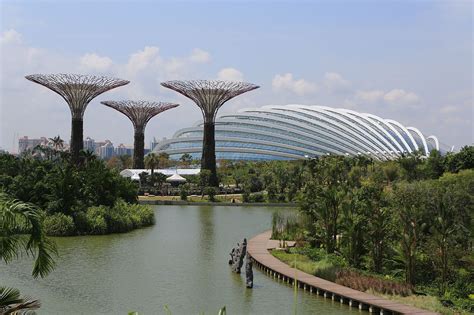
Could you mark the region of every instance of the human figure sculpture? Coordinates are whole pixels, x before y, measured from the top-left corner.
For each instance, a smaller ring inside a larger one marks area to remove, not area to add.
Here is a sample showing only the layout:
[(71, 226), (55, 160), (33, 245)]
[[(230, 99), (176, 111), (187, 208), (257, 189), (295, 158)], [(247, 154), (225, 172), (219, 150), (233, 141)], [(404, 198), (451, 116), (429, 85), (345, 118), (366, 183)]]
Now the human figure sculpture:
[(246, 284), (247, 288), (253, 288), (253, 275), (252, 260), (247, 252), (246, 259)]

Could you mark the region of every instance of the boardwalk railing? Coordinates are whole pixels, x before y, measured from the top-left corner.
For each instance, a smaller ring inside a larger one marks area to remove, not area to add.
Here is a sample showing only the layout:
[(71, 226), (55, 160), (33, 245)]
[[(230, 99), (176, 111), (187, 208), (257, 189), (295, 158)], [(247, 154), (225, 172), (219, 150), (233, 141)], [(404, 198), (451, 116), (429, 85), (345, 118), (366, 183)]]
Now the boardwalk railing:
[(256, 236), (249, 241), (247, 247), (247, 251), (256, 266), (273, 278), (282, 280), (290, 284), (294, 284), (295, 278), (295, 274), (298, 287), (302, 289), (348, 305), (352, 307), (357, 307), (362, 310), (367, 310), (372, 313), (387, 314), (404, 314), (431, 315), (436, 313), (414, 307), (379, 297), (343, 286), (317, 277), (291, 267), (276, 258), (269, 253), (269, 249), (277, 248), (279, 241), (270, 240), (271, 234), (270, 230)]

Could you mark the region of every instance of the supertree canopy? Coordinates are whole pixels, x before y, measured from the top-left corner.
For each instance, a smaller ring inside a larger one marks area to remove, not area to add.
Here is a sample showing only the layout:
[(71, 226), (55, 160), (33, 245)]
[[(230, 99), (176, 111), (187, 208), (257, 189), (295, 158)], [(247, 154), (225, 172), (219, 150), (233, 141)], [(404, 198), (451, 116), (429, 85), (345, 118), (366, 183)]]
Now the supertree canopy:
[(218, 186), (218, 182), (216, 166), (215, 145), (215, 118), (219, 108), (226, 102), (234, 97), (249, 91), (259, 88), (259, 86), (250, 83), (240, 82), (235, 82), (212, 80), (192, 80), (190, 81), (169, 81), (161, 83), (162, 86), (169, 88), (193, 100), (196, 104), (201, 109), (204, 121), (203, 147), (201, 163), (201, 168), (209, 170), (211, 174), (209, 181), (210, 186)]
[(87, 106), (92, 99), (105, 92), (114, 88), (128, 84), (130, 82), (125, 80), (100, 76), (73, 74), (35, 74), (26, 76), (25, 78), (48, 88), (60, 95), (68, 103), (72, 117), (72, 123), (70, 149), (72, 158), (77, 164), (80, 160), (79, 154), (83, 147), (83, 116)]
[(122, 113), (132, 121), (134, 128), (134, 145), (133, 168), (138, 169), (144, 169), (144, 133), (146, 125), (150, 120), (152, 118), (158, 114), (169, 109), (179, 106), (178, 104), (158, 102), (123, 100), (121, 101), (103, 101), (101, 103)]

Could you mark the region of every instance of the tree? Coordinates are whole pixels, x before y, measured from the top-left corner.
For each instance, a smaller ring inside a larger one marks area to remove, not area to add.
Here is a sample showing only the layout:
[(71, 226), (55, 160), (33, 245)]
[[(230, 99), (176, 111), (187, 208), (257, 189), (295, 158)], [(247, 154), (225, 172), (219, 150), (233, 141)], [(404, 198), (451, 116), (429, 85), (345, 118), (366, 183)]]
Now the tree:
[(80, 157), (84, 162), (86, 165), (91, 163), (91, 162), (96, 160), (97, 158), (97, 157), (93, 151), (87, 150), (81, 150), (80, 153)]
[(145, 166), (150, 169), (151, 169), (151, 175), (152, 177), (154, 173), (154, 169), (160, 165), (160, 157), (154, 153), (149, 153), (145, 158)]
[(159, 159), (158, 167), (162, 169), (168, 168), (169, 167), (171, 163), (169, 155), (165, 152), (162, 152), (158, 154), (158, 161)]
[(58, 151), (63, 149), (64, 145), (64, 141), (61, 139), (59, 135), (52, 138), (49, 138), (49, 139), (53, 144), (53, 148)]
[(187, 167), (191, 164), (192, 160), (192, 156), (190, 154), (186, 153), (180, 157), (181, 166), (183, 167)]
[(474, 168), (474, 146), (464, 146), (458, 153), (452, 154), (454, 153), (450, 153), (446, 156), (445, 165), (446, 163), (445, 169), (450, 172), (456, 173), (464, 169), (470, 169)]
[(440, 293), (442, 296), (445, 292), (450, 272), (450, 260), (454, 259), (455, 250), (460, 247), (469, 242), (470, 236), (469, 228), (471, 217), (468, 213), (474, 213), (474, 174), (474, 170), (461, 172), (458, 174), (447, 174), (438, 181), (432, 181), (428, 182), (427, 201), (427, 210), (431, 216), (430, 229), (431, 236), (430, 240), (434, 243), (433, 258), (441, 273), (441, 278)]
[(426, 195), (426, 190), (422, 183), (418, 182), (409, 183), (403, 182), (395, 186), (392, 196), (392, 208), (397, 217), (397, 223), (401, 230), (400, 241), (400, 247), (405, 266), (405, 281), (413, 286), (415, 283), (415, 259), (417, 252), (422, 231), (426, 225), (426, 222), (423, 222), (423, 202), (422, 198)]
[(131, 168), (132, 166), (132, 159), (130, 155), (120, 155), (118, 157), (121, 163), (121, 168), (122, 170)]
[(31, 204), (22, 202), (11, 198), (4, 193), (0, 193), (0, 224), (1, 228), (0, 233), (1, 237), (0, 246), (0, 259), (8, 264), (22, 252), (35, 257), (34, 265), (32, 273), (33, 277), (37, 278), (39, 276), (44, 277), (53, 270), (55, 263), (53, 257), (57, 252), (55, 244), (45, 234), (42, 223), (43, 216), (38, 208)]
[(302, 197), (300, 201), (301, 210), (312, 218), (316, 229), (312, 232), (319, 233), (322, 237), (327, 253), (332, 253), (335, 251), (337, 244), (339, 217), (342, 210), (343, 201), (346, 197), (347, 193), (347, 185), (349, 166), (348, 162), (345, 157), (337, 156), (330, 156), (311, 161), (310, 170), (307, 175), (306, 182), (302, 192)]

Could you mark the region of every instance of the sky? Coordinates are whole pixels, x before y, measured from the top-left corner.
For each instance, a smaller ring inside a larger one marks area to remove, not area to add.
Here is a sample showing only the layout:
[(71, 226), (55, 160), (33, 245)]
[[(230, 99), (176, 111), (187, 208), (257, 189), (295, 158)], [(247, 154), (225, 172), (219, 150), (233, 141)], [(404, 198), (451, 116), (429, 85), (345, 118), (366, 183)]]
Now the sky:
[(99, 101), (124, 99), (175, 102), (181, 106), (160, 114), (149, 122), (145, 134), (147, 144), (154, 138), (171, 137), (178, 129), (190, 126), (201, 119), (201, 111), (189, 99), (160, 86), (160, 82), (177, 79), (216, 79), (245, 81), (258, 84), (261, 88), (232, 99), (220, 109), (219, 114), (232, 113), (244, 108), (288, 104), (322, 105), (371, 113), (387, 119), (394, 119), (407, 126), (417, 127), (425, 136), (436, 135), (442, 144), (458, 148), (474, 143), (473, 58), (473, 2), (456, 0), (446, 1), (359, 1), (355, 0), (313, 1), (114, 1), (15, 1), (1, 0), (0, 5), (0, 147), (13, 152), (17, 151), (18, 136), (53, 137), (58, 135), (69, 141), (71, 118), (69, 108), (59, 95), (25, 79), (25, 75), (37, 73), (73, 73), (103, 75), (130, 80), (130, 84), (102, 94), (88, 105), (84, 118), (84, 135), (99, 141), (109, 139), (116, 145), (133, 143), (132, 123), (122, 114), (102, 105)]

